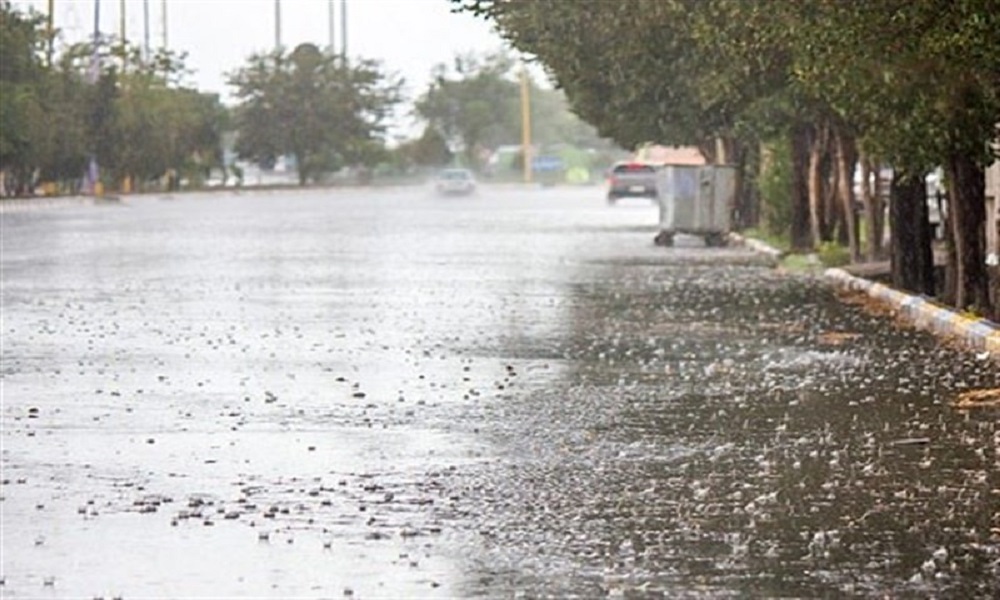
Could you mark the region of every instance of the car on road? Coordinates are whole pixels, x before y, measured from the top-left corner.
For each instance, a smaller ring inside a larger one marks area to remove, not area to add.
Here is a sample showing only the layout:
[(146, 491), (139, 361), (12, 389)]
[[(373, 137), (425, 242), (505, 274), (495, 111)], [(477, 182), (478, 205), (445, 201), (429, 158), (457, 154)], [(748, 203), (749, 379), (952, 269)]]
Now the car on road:
[(476, 189), (476, 183), (474, 175), (470, 170), (461, 168), (452, 168), (441, 171), (436, 177), (434, 186), (437, 193), (445, 195), (468, 195), (474, 193)]
[(658, 167), (651, 164), (635, 162), (620, 162), (613, 165), (608, 173), (607, 182), (607, 200), (611, 205), (621, 198), (636, 197), (655, 199), (657, 195), (657, 183), (656, 183)]

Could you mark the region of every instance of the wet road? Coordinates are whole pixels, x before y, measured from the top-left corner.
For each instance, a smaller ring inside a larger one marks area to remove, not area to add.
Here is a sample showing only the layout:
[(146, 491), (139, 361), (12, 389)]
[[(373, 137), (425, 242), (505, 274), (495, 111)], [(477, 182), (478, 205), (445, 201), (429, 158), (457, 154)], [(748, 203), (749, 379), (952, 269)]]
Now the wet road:
[(468, 597), (997, 597), (1000, 593), (1000, 437), (997, 409), (958, 411), (949, 404), (965, 389), (1000, 387), (999, 368), (836, 298), (819, 280), (776, 272), (742, 249), (706, 249), (693, 237), (668, 250), (651, 245), (657, 211), (643, 202), (606, 208), (596, 190), (485, 190), (474, 199), (441, 199), (416, 190), (254, 193), (133, 199), (125, 205), (55, 207), (2, 214), (2, 598), (273, 597), (277, 598)]

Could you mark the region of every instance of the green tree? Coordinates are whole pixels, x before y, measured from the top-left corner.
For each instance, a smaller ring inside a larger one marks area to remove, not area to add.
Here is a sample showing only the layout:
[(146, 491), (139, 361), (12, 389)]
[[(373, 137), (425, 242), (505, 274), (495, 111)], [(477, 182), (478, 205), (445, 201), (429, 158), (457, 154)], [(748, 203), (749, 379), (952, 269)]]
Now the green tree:
[(420, 167), (440, 167), (451, 163), (454, 157), (448, 146), (447, 142), (437, 129), (427, 126), (419, 138), (405, 142), (397, 150), (397, 154), (401, 156), (404, 163)]
[[(605, 2), (598, 0), (557, 1), (541, 3), (524, 0), (454, 0), (466, 9), (493, 20), (502, 34), (518, 49), (537, 57), (558, 87), (564, 91), (575, 113), (595, 127), (599, 135), (613, 140), (625, 148), (635, 148), (649, 142), (699, 147), (708, 160), (741, 165), (745, 159), (745, 145), (756, 142), (765, 119), (761, 117), (782, 104), (773, 98), (784, 82), (786, 56), (758, 33), (757, 22), (766, 18), (753, 2), (709, 2), (701, 0), (634, 0), (627, 2)], [(751, 214), (755, 211), (740, 210), (739, 214)]]
[(43, 57), (45, 39), (41, 32), (42, 17), (34, 12), (22, 13), (5, 0), (0, 5), (0, 121), (0, 169), (4, 174), (8, 188), (18, 193), (27, 193), (33, 187), (34, 169), (42, 150), (39, 139), (45, 128), (45, 113), (39, 109), (40, 88), (45, 76)]
[[(446, 140), (448, 147), (459, 152), (466, 163), (480, 169), (482, 157), (498, 146), (520, 144), (522, 137), (522, 109), (520, 71), (515, 60), (507, 53), (500, 52), (481, 55), (467, 54), (456, 56), (452, 65), (438, 64), (433, 71), (433, 81), (415, 103), (415, 113)], [(533, 144), (544, 146), (566, 144), (590, 148), (607, 147), (608, 141), (600, 138), (594, 127), (574, 114), (562, 91), (542, 87), (529, 76), (527, 82), (529, 93)]]
[(794, 80), (855, 130), (865, 152), (881, 157), (894, 167), (899, 193), (892, 194), (892, 202), (906, 205), (890, 207), (895, 285), (924, 293), (934, 290), (923, 179), (931, 168), (942, 165), (948, 175), (951, 224), (949, 231), (949, 285), (943, 295), (960, 307), (971, 307), (985, 314), (991, 314), (987, 277), (983, 265), (985, 207), (982, 170), (992, 159), (988, 144), (996, 137), (1000, 111), (1000, 14), (993, 0), (888, 0), (870, 5), (823, 0), (806, 3), (785, 3), (780, 10), (794, 12), (798, 27), (788, 28), (795, 50)]
[(127, 178), (152, 179), (169, 170), (193, 174), (220, 161), (219, 139), (225, 115), (218, 98), (182, 86), (186, 72), (183, 55), (160, 50), (150, 58), (144, 58), (138, 47), (121, 43), (113, 38), (102, 38), (66, 47), (49, 59), (44, 21), (37, 13), (21, 13), (3, 1), (0, 5), (0, 36), (3, 46), (0, 55), (0, 120), (0, 166), (10, 189), (19, 194), (30, 194), (38, 182), (61, 182), (68, 191), (75, 192), (91, 156), (97, 159), (105, 183), (112, 185)]
[(37, 162), (41, 181), (62, 182), (68, 187), (64, 190), (73, 193), (78, 192), (77, 181), (86, 168), (90, 149), (87, 115), (89, 108), (90, 87), (79, 76), (55, 64), (42, 86), (38, 106), (46, 116), (44, 130), (38, 132), (37, 142), (42, 146)]
[[(944, 294), (958, 305), (990, 314), (988, 283), (983, 264), (983, 166), (992, 158), (988, 149), (1000, 118), (1000, 16), (995, 0), (886, 0), (875, 4), (821, 0), (776, 3), (770, 0), (634, 0), (623, 2), (569, 0), (540, 3), (529, 0), (452, 0), (463, 8), (492, 20), (517, 49), (536, 55), (566, 94), (576, 113), (627, 148), (647, 140), (678, 144), (698, 144), (708, 157), (743, 164), (746, 145), (784, 137), (791, 146), (791, 237), (794, 247), (807, 249), (840, 231), (851, 241), (852, 255), (859, 254), (851, 181), (858, 152), (892, 164), (901, 190), (913, 190), (929, 168), (942, 164), (948, 174), (954, 255), (949, 273), (955, 289)], [(914, 236), (894, 241), (895, 284), (925, 292), (929, 239), (922, 234), (925, 204), (908, 191), (892, 195), (901, 204), (890, 211), (894, 229)], [(869, 202), (870, 230), (878, 231), (880, 209)]]
[(354, 163), (372, 166), (381, 159), (386, 119), (400, 99), (401, 80), (382, 72), (376, 61), (364, 60), (351, 64), (335, 56), (323, 53), (313, 44), (302, 44), (287, 54), (282, 50), (251, 56), (245, 66), (230, 75), (230, 84), (235, 87), (239, 104), (235, 112), (235, 125), (239, 133), (236, 149), (241, 156), (265, 164), (288, 153), (296, 158), (300, 185), (324, 174)]
[(565, 144), (581, 148), (607, 148), (611, 145), (609, 141), (600, 137), (595, 128), (578, 117), (573, 113), (564, 93), (561, 90), (542, 88), (529, 78), (533, 142), (545, 146)]
[(467, 164), (479, 169), (483, 151), (500, 145), (517, 143), (520, 139), (520, 87), (511, 77), (514, 61), (505, 53), (494, 53), (481, 57), (469, 54), (457, 56), (450, 67), (443, 64), (435, 66), (432, 82), (415, 103), (415, 112), (444, 138), (452, 151), (459, 152)]

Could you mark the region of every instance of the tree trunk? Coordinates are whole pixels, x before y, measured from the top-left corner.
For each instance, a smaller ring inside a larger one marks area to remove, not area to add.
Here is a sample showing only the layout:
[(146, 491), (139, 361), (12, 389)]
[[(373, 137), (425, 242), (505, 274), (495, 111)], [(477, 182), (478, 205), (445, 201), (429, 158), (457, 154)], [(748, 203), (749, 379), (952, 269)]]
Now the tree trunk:
[(899, 289), (930, 296), (934, 295), (934, 273), (931, 235), (926, 198), (926, 188), (923, 177), (900, 170), (896, 170), (890, 189), (890, 208), (889, 212), (890, 228), (892, 233), (890, 243), (892, 285)]
[(880, 252), (878, 237), (876, 233), (876, 224), (875, 205), (873, 199), (873, 195), (871, 177), (872, 172), (869, 160), (866, 154), (863, 151), (859, 153), (859, 160), (862, 170), (861, 181), (861, 194), (865, 217), (868, 229), (866, 257), (868, 261), (874, 261), (878, 260)]
[(742, 230), (759, 226), (761, 218), (759, 190), (758, 186), (761, 169), (761, 163), (760, 148), (758, 144), (745, 146), (742, 153), (738, 171), (741, 181), (740, 181), (743, 197), (741, 204), (743, 211), (740, 215), (740, 226)]
[(750, 208), (747, 199), (745, 170), (746, 166), (745, 156), (746, 152), (744, 146), (736, 139), (731, 137), (721, 138), (722, 151), (718, 157), (724, 161), (719, 163), (735, 167), (734, 180), (734, 204), (731, 208), (732, 226), (737, 229), (743, 229), (748, 227), (747, 218)]
[(297, 181), (299, 186), (305, 186), (307, 183), (309, 175), (308, 159), (305, 151), (300, 149), (293, 149), (291, 153), (295, 160)]
[(852, 262), (857, 262), (861, 256), (856, 215), (854, 208), (855, 202), (853, 187), (853, 176), (857, 155), (854, 145), (854, 140), (847, 134), (840, 130), (835, 131), (836, 155), (837, 188)]
[(817, 244), (825, 238), (824, 234), (826, 227), (824, 205), (824, 191), (822, 165), (826, 142), (825, 127), (821, 125), (814, 129), (815, 133), (810, 141), (809, 152), (808, 179), (808, 191), (810, 218), (810, 228), (813, 244)]
[(813, 240), (811, 236), (808, 175), (809, 167), (809, 140), (810, 136), (809, 125), (799, 124), (794, 127), (791, 133), (792, 190), (790, 195), (792, 203), (791, 212), (791, 245), (793, 250), (808, 251), (813, 249)]
[(699, 150), (706, 160), (706, 164), (712, 165), (717, 164), (717, 157), (718, 145), (715, 138), (712, 138), (697, 145)]
[(887, 231), (891, 236), (891, 227), (887, 227), (886, 218), (887, 196), (885, 188), (886, 183), (882, 178), (882, 171), (880, 163), (876, 160), (869, 166), (874, 173), (873, 192), (874, 218), (875, 220), (876, 240), (879, 251), (880, 258), (886, 253), (884, 248)]
[(841, 245), (848, 245), (846, 218), (840, 198), (839, 180), (840, 174), (838, 169), (835, 144), (831, 134), (831, 143), (834, 144), (830, 149), (824, 164), (825, 180), (824, 200), (825, 222), (824, 241), (836, 240)]
[(721, 136), (715, 139), (716, 155), (714, 158), (714, 164), (719, 165), (732, 164), (730, 153), (732, 139)]
[(953, 167), (950, 163), (945, 163), (944, 168), (946, 180), (946, 200), (942, 201), (941, 197), (936, 198), (942, 221), (941, 225), (944, 238), (945, 254), (944, 288), (939, 297), (945, 304), (956, 305), (958, 260), (955, 244), (955, 221), (952, 211), (949, 207), (955, 205), (955, 175)]
[(954, 220), (954, 240), (957, 259), (955, 306), (960, 309), (972, 309), (982, 315), (992, 315), (989, 294), (989, 285), (985, 264), (985, 177), (983, 169), (967, 155), (953, 155), (949, 160), (953, 175), (952, 186), (954, 190), (953, 200), (949, 206), (949, 212)]

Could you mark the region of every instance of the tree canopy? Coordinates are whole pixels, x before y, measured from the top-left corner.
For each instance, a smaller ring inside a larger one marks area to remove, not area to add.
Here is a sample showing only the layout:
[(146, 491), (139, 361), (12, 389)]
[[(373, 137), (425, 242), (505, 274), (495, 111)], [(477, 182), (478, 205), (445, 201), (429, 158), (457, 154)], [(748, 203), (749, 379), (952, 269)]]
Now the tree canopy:
[(349, 62), (336, 55), (321, 52), (314, 44), (303, 44), (286, 53), (283, 49), (251, 56), (245, 66), (231, 74), (230, 81), (239, 102), (235, 110), (235, 123), (239, 133), (236, 149), (240, 156), (264, 164), (272, 163), (279, 155), (295, 156), (300, 184), (353, 164), (370, 164), (376, 161), (382, 147), (381, 138), (392, 110), (400, 100), (401, 79), (383, 72), (377, 62), (368, 60)]
[[(649, 141), (682, 145), (698, 144), (708, 158), (744, 165), (745, 151), (765, 141), (785, 140), (791, 144), (791, 237), (795, 245), (805, 249), (830, 238), (836, 225), (849, 232), (854, 253), (859, 236), (853, 223), (852, 175), (858, 150), (874, 164), (892, 166), (901, 189), (908, 189), (932, 167), (941, 166), (949, 173), (950, 267), (956, 287), (943, 294), (958, 305), (991, 314), (983, 261), (983, 166), (993, 159), (989, 143), (996, 138), (1000, 112), (1000, 17), (995, 0), (888, 0), (872, 3), (813, 0), (777, 3), (771, 0), (548, 0), (452, 0), (459, 8), (491, 20), (515, 48), (536, 57), (566, 94), (575, 112), (626, 148)], [(893, 212), (896, 230), (921, 229), (926, 217), (922, 199), (893, 196), (902, 209)], [(899, 277), (898, 285), (924, 287), (927, 279)], [(877, 205), (866, 205), (869, 222), (882, 214)], [(905, 266), (917, 262), (894, 254), (894, 263)], [(913, 240), (923, 247), (930, 241), (918, 236)]]
[(73, 191), (79, 186), (91, 160), (98, 164), (100, 176), (110, 188), (126, 181), (139, 184), (172, 171), (197, 177), (206, 169), (221, 163), (219, 138), (225, 125), (225, 112), (217, 96), (182, 86), (185, 56), (161, 50), (146, 59), (138, 48), (107, 37), (67, 47), (49, 62), (43, 17), (34, 12), (21, 12), (6, 1), (0, 3), (0, 82), (3, 92), (0, 108), (0, 165), (9, 193), (29, 194), (41, 182), (60, 182)]
[[(457, 55), (452, 65), (441, 64), (434, 67), (432, 80), (426, 91), (417, 98), (414, 108), (416, 115), (442, 136), (451, 150), (463, 156), (466, 163), (478, 168), (483, 152), (504, 145), (521, 144), (522, 115), (520, 69), (517, 62), (505, 51), (480, 55), (471, 54)], [(573, 114), (562, 91), (543, 88), (529, 76), (526, 83), (529, 87), (533, 142), (542, 145), (565, 143), (583, 146), (604, 146), (594, 128)]]

